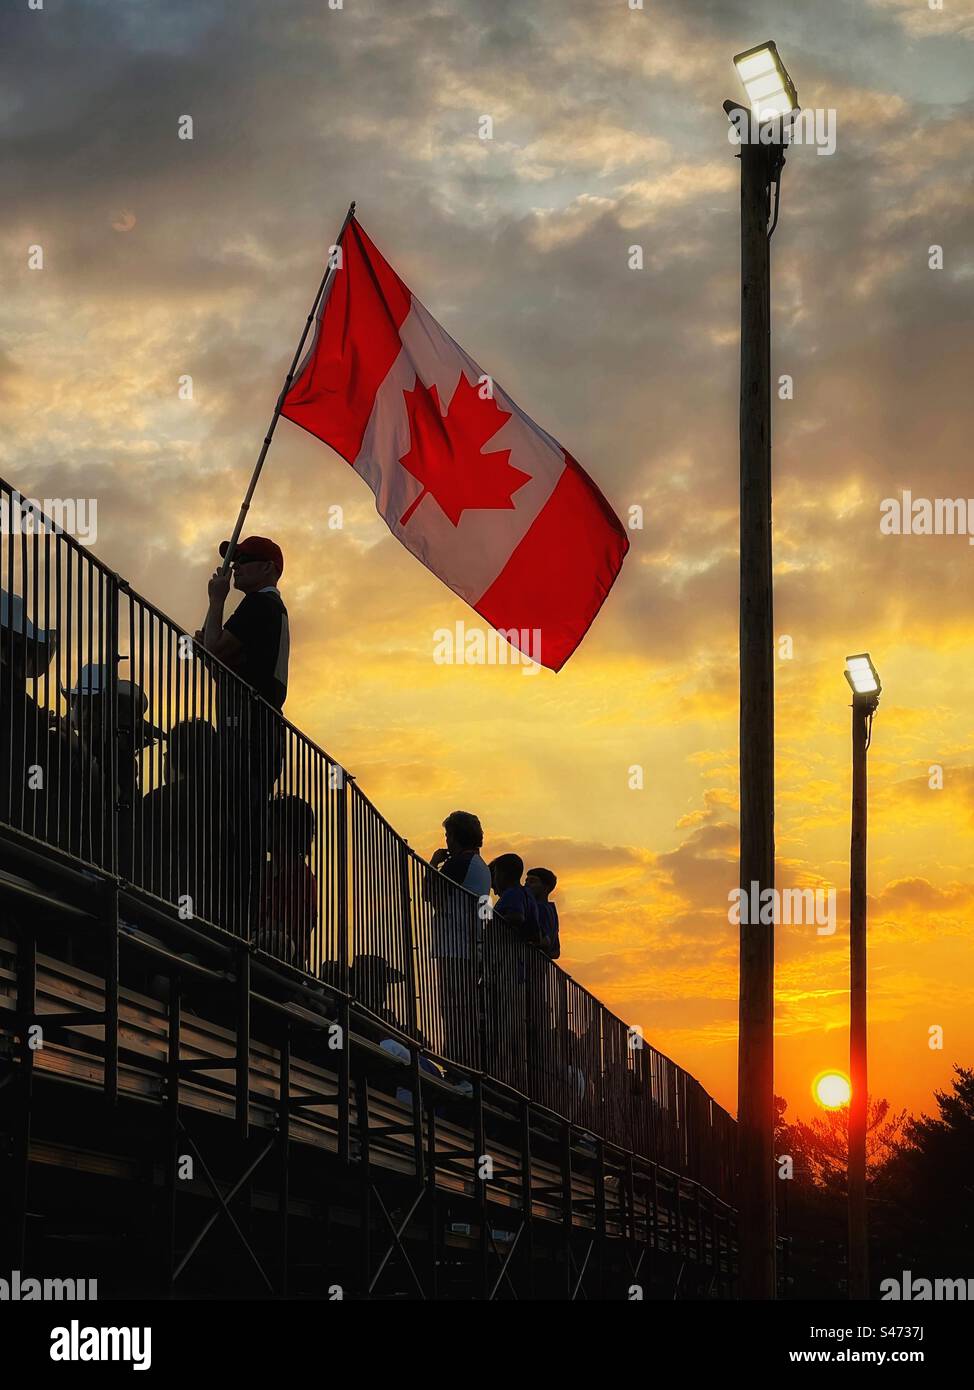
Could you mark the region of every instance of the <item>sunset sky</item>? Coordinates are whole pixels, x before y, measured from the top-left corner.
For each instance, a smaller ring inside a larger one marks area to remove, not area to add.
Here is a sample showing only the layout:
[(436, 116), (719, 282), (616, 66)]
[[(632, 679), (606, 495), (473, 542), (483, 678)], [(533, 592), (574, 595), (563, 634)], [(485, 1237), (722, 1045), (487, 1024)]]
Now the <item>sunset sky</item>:
[[(626, 0), (349, 0), (223, 0), (46, 1), (38, 12), (23, 2), (4, 11), (2, 262), (1, 474), (25, 495), (98, 499), (97, 554), (191, 631), (199, 624), (219, 541), (228, 534), (333, 238), (353, 197), (364, 229), (431, 313), (592, 474), (622, 519), (638, 504), (646, 516), (607, 605), (561, 673), (433, 663), (435, 630), (478, 619), (390, 536), (365, 485), (330, 449), (283, 421), (247, 527), (281, 542), (293, 640), (288, 717), (348, 768), (391, 823), (424, 855), (440, 845), (443, 815), (458, 807), (482, 816), (490, 856), (510, 849), (557, 872), (565, 968), (735, 1109), (738, 930), (728, 922), (728, 894), (737, 882), (739, 172), (721, 103), (740, 94), (731, 55), (773, 36), (807, 107), (836, 110), (837, 151), (790, 150), (773, 253), (773, 373), (793, 376), (794, 400), (774, 402), (775, 628), (794, 653), (776, 663), (778, 883), (838, 889), (838, 931), (782, 926), (777, 935), (777, 1092), (807, 1116), (815, 1074), (847, 1063), (850, 732), (844, 656), (869, 649), (885, 682), (870, 755), (870, 1089), (899, 1106), (929, 1109), (953, 1062), (974, 1063), (974, 672), (974, 549), (965, 535), (881, 535), (885, 497), (969, 498), (974, 537), (970, 331), (974, 306), (974, 0), (704, 0), (629, 8)], [(930, 1026), (944, 1027), (943, 1051), (928, 1048)], [(193, 116), (193, 140), (177, 138), (182, 115)], [(40, 245), (44, 269), (28, 269), (29, 247)], [(344, 508), (344, 527), (327, 528), (332, 505)], [(643, 767), (643, 790), (629, 789), (631, 765)], [(478, 138), (481, 116), (492, 116), (494, 139)], [(629, 269), (631, 246), (643, 247), (644, 269)]]

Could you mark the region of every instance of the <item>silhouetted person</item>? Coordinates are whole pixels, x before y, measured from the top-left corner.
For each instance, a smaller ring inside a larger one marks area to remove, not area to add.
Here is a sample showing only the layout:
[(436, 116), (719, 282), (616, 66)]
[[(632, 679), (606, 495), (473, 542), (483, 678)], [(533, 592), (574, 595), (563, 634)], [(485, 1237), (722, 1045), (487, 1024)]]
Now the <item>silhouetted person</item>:
[(527, 871), (524, 882), (525, 888), (534, 899), (537, 907), (541, 931), (540, 949), (552, 960), (557, 960), (560, 955), (560, 929), (557, 908), (549, 899), (557, 884), (557, 878), (551, 870), (544, 868), (534, 868)]
[(181, 907), (186, 915), (214, 919), (219, 891), (218, 866), (223, 805), (216, 777), (218, 734), (208, 721), (191, 718), (174, 724), (166, 737), (166, 749), (163, 761), (164, 784), (150, 791), (136, 808), (136, 872), (141, 865), (141, 885), (158, 896)]
[(600, 1042), (600, 1026), (598, 1013), (594, 1011), (580, 1033), (570, 1029), (566, 1039), (568, 1063), (567, 1067), (569, 1116), (583, 1123), (588, 1121), (587, 1109), (595, 1104), (598, 1094), (598, 1086), (601, 1070), (599, 1050)]
[(57, 632), (37, 629), (27, 616), (22, 597), (0, 590), (0, 819), (32, 834), (57, 838), (57, 825), (48, 826), (48, 806), (56, 807), (56, 788), (50, 788), (51, 755), (57, 741), (51, 710), (42, 708), (25, 687), (29, 681), (35, 691), (57, 648)]
[[(133, 869), (134, 812), (141, 800), (141, 764), (143, 751), (163, 736), (147, 719), (148, 701), (139, 685), (119, 678), (116, 682), (116, 720), (113, 750), (110, 670), (107, 665), (84, 665), (71, 689), (62, 691), (69, 699), (67, 739), (71, 758), (71, 837), (81, 857), (107, 858), (110, 847), (112, 819), (118, 815), (118, 871), (123, 878), (132, 878)], [(114, 785), (111, 774), (114, 752)]]
[[(203, 643), (207, 650), (236, 673), (276, 710), (282, 709), (288, 694), (289, 634), (288, 615), (277, 586), (284, 569), (283, 552), (274, 541), (264, 537), (251, 537), (238, 543), (231, 564), (233, 586), (246, 596), (231, 616), (224, 622), (223, 612), (231, 582), (230, 574), (215, 571), (208, 584), (209, 607), (202, 634)], [(220, 547), (221, 558), (226, 556), (230, 542), (224, 541)]]
[[(266, 804), (283, 767), (284, 727), (271, 711), (281, 711), (287, 695), (289, 655), (289, 627), (287, 611), (277, 587), (285, 565), (280, 547), (267, 537), (250, 537), (238, 544), (231, 563), (233, 586), (245, 596), (235, 611), (224, 622), (224, 609), (231, 582), (230, 575), (215, 571), (208, 584), (209, 605), (204, 627), (198, 635), (206, 649), (241, 678), (271, 709), (248, 698), (246, 691), (218, 678), (218, 725), (223, 743), (223, 760), (232, 831), (235, 895), (230, 924), (243, 929), (260, 910), (262, 895), (261, 881), (266, 855)], [(230, 542), (221, 543), (220, 554), (225, 557)]]
[(397, 1029), (402, 1028), (402, 1022), (388, 1006), (388, 990), (391, 985), (404, 983), (405, 975), (379, 954), (357, 954), (354, 959), (349, 975), (349, 991), (352, 997), (378, 1019)]
[(264, 881), (261, 921), (256, 933), (255, 944), (276, 957), (303, 970), (308, 968), (312, 937), (318, 921), (316, 878), (308, 862), (315, 834), (315, 816), (312, 807), (301, 798), (293, 795), (280, 795), (271, 800), (269, 823), (269, 861)]
[[(412, 1049), (398, 1040), (386, 1037), (380, 1040), (379, 1045), (381, 1049), (405, 1064), (409, 1064), (412, 1059)], [(438, 1079), (443, 1079), (443, 1070), (420, 1052), (418, 1059), (419, 1070), (425, 1074)], [(411, 1105), (413, 1097), (410, 1087), (396, 1085), (395, 1099), (402, 1104)], [(441, 1117), (445, 1112), (443, 1107), (437, 1106), (435, 1110), (436, 1117)]]
[(446, 848), (436, 849), (429, 862), (452, 881), (481, 897), (488, 896), (491, 887), (490, 872), (480, 853), (483, 843), (483, 832), (479, 818), (470, 812), (454, 811), (442, 822), (446, 840)]
[[(431, 954), (436, 962), (437, 989), (442, 1021), (443, 1054), (453, 1060), (464, 1062), (470, 1030), (470, 1016), (476, 1017), (478, 906), (463, 894), (451, 893), (436, 875), (429, 875), (424, 883), (423, 898), (434, 906), (431, 927)], [(447, 847), (435, 850), (430, 862), (445, 879), (476, 895), (479, 903), (485, 904), (489, 901), (490, 873), (480, 853), (483, 843), (483, 830), (477, 815), (455, 810), (443, 822)]]
[(517, 854), (509, 853), (495, 858), (489, 865), (493, 890), (497, 897), (493, 911), (494, 915), (502, 920), (513, 930), (520, 940), (533, 945), (539, 945), (541, 941), (541, 930), (539, 914), (535, 900), (521, 884), (524, 869), (523, 860)]

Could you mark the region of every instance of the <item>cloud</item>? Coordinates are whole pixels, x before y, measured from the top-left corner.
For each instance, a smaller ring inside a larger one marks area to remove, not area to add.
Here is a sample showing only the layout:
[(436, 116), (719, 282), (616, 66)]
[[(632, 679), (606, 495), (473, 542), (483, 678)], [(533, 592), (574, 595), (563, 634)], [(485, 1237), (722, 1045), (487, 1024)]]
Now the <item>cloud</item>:
[(948, 35), (974, 41), (974, 3), (970, 0), (937, 0), (932, 4), (918, 4), (911, 0), (867, 0), (875, 8), (889, 12), (894, 19), (913, 38), (920, 39), (938, 37)]

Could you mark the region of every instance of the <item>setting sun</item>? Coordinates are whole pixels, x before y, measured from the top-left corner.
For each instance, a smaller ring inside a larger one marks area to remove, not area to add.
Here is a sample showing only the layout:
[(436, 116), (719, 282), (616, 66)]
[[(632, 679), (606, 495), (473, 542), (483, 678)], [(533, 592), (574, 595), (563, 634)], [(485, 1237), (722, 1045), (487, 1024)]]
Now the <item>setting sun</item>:
[(841, 1073), (833, 1071), (827, 1071), (818, 1075), (813, 1083), (812, 1092), (817, 1103), (825, 1109), (836, 1109), (848, 1104), (851, 1096), (851, 1086), (848, 1077)]

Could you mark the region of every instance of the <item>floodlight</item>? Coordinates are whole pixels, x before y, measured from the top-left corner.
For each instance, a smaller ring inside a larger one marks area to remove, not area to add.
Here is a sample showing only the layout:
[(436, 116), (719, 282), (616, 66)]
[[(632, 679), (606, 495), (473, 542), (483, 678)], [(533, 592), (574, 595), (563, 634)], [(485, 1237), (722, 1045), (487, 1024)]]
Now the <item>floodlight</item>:
[(845, 676), (854, 693), (858, 695), (878, 695), (881, 691), (881, 683), (877, 672), (868, 653), (847, 656), (846, 663)]
[(781, 60), (774, 42), (770, 41), (734, 56), (734, 61), (751, 106), (752, 113), (760, 123), (783, 117), (797, 109), (797, 90)]

